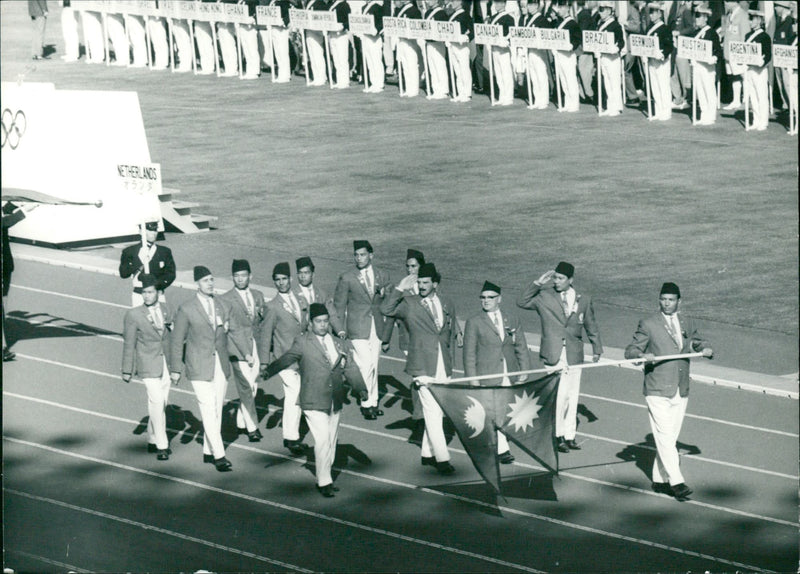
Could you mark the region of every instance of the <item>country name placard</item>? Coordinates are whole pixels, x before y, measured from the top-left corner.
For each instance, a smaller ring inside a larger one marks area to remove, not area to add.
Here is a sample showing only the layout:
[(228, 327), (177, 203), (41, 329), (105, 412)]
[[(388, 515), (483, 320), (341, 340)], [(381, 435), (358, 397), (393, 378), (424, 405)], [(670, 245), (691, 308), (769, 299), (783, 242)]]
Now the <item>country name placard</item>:
[(684, 36), (679, 36), (677, 46), (677, 57), (707, 63), (713, 63), (712, 41)]
[(505, 46), (507, 41), (503, 35), (503, 29), (501, 25), (483, 24), (476, 23), (474, 26), (475, 36), (475, 43), (492, 46)]
[(582, 38), (582, 44), (584, 52), (613, 54), (619, 52), (615, 42), (613, 33), (604, 31), (596, 31), (584, 30)]
[(376, 35), (377, 33), (375, 27), (374, 16), (370, 14), (349, 14), (349, 28), (352, 33), (358, 35)]
[(652, 36), (632, 34), (629, 37), (629, 48), (631, 55), (641, 57), (647, 57), (659, 59), (662, 57), (659, 41), (657, 36)]
[(798, 67), (798, 53), (797, 46), (793, 46), (777, 45), (773, 44), (773, 65), (780, 68), (797, 69)]
[(258, 25), (267, 26), (285, 26), (281, 13), (280, 6), (260, 6), (256, 6), (256, 21)]
[(540, 45), (542, 49), (561, 51), (570, 51), (573, 49), (569, 37), (569, 32), (564, 29), (550, 29), (540, 28), (539, 31), (540, 41)]
[(732, 41), (729, 43), (730, 51), (730, 62), (734, 64), (759, 66), (763, 65), (763, 57), (761, 49), (761, 44), (757, 43)]

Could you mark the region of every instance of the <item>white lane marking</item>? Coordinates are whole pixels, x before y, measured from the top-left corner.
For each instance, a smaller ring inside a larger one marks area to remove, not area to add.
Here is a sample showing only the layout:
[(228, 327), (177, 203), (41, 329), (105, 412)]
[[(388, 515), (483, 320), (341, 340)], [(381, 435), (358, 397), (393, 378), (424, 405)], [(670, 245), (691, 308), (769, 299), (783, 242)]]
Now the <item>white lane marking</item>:
[[(69, 572), (86, 573), (91, 573), (92, 571), (79, 568), (79, 567), (37, 555), (28, 553), (20, 550), (14, 550), (5, 548), (3, 553), (10, 554), (15, 554), (61, 568)], [(9, 564), (14, 564), (11, 560), (7, 559), (3, 561), (7, 568)], [(17, 571), (9, 568), (10, 571)]]
[[(58, 408), (131, 424), (139, 424), (140, 421), (113, 416), (34, 397), (3, 391), (3, 395), (51, 406)], [(797, 523), (776, 518), (759, 515), (735, 509), (690, 500), (683, 503), (691, 504), (718, 511), (788, 526), (797, 528)], [(651, 491), (566, 472), (559, 472), (560, 476), (651, 496), (670, 498), (665, 495), (657, 494)], [(305, 464), (295, 457), (234, 442), (229, 444), (228, 448), (232, 447), (270, 456), (301, 464)], [(370, 480), (387, 483), (406, 488), (428, 491), (424, 487), (395, 481), (336, 467), (343, 473), (361, 477)], [(407, 439), (391, 434), (342, 423), (339, 426), (355, 431), (405, 443)], [(539, 466), (515, 461), (513, 465), (523, 468), (540, 471), (547, 470)], [(466, 451), (455, 447), (449, 447), (452, 452), (467, 456)], [(483, 504), (476, 500), (464, 497), (456, 497), (460, 500)], [(268, 407), (267, 412), (273, 412), (279, 409), (275, 407)], [(442, 495), (439, 491), (430, 491), (435, 494)], [(189, 391), (180, 391), (186, 394), (194, 394)]]
[(300, 508), (205, 484), (107, 460), (80, 454), (4, 435), (4, 440), (103, 465), (166, 480), (201, 489), (242, 499), (286, 511), (388, 537), (487, 562), (498, 565), (536, 574), (543, 574), (543, 572), (526, 566), (421, 539), (317, 512)]
[(8, 488), (3, 488), (3, 492), (42, 502), (110, 520), (124, 524), (191, 542), (270, 564), (289, 570), (308, 573), (315, 572), (296, 565), (262, 556), (254, 553), (230, 547), (199, 538), (163, 528), (150, 524), (143, 523), (118, 516), (57, 500), (28, 493)]
[(100, 304), (125, 309), (130, 309), (131, 305), (126, 305), (84, 297), (57, 292), (26, 286), (14, 284), (14, 289), (20, 289), (44, 294), (60, 296), (61, 297), (87, 302)]

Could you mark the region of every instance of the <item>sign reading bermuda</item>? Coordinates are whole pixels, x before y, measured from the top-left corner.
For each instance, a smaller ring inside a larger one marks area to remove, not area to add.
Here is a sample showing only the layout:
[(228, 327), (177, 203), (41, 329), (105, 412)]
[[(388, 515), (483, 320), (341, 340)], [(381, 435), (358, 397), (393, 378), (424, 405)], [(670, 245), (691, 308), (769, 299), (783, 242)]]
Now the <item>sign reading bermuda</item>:
[(538, 28), (524, 27), (509, 27), (509, 38), (512, 49), (520, 48), (535, 49), (540, 49), (540, 37)]
[(500, 46), (505, 46), (507, 41), (503, 34), (503, 29), (501, 25), (481, 24), (474, 24), (475, 38), (475, 42), (478, 44)]
[(377, 33), (374, 22), (374, 16), (371, 14), (351, 14), (349, 16), (349, 28), (352, 33), (358, 35), (376, 35)]
[(284, 23), (281, 14), (280, 6), (266, 6), (258, 5), (256, 8), (256, 20), (258, 25), (269, 26), (278, 26), (283, 27)]
[(712, 41), (700, 39), (684, 36), (678, 36), (677, 57), (690, 60), (694, 60), (710, 64), (713, 63)]
[(583, 30), (582, 45), (585, 52), (613, 54), (619, 52), (614, 39), (614, 35), (612, 32), (598, 31), (593, 31)]
[(761, 44), (745, 42), (731, 41), (729, 45), (730, 47), (730, 62), (736, 64), (740, 64), (759, 66), (763, 65), (763, 56), (761, 50)]
[(781, 68), (798, 69), (798, 51), (797, 46), (793, 46), (777, 45), (773, 44), (773, 66)]
[(569, 32), (565, 29), (550, 29), (540, 28), (539, 31), (540, 41), (540, 45), (542, 49), (561, 51), (570, 51), (573, 49), (569, 39)]
[(629, 37), (629, 48), (632, 56), (647, 57), (658, 59), (662, 59), (662, 55), (658, 38), (657, 36), (651, 36), (632, 34)]

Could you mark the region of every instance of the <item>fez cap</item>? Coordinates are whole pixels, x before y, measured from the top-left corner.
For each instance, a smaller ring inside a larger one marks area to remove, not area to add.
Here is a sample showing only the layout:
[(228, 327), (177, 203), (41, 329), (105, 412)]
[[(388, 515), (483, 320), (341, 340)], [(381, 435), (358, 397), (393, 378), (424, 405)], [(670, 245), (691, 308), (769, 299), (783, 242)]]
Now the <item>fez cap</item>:
[(562, 261), (558, 263), (555, 269), (555, 272), (564, 275), (569, 278), (572, 278), (574, 274), (574, 267), (572, 264)]
[(406, 261), (413, 258), (422, 266), (425, 262), (425, 258), (422, 252), (414, 249), (407, 249)]
[(676, 295), (679, 299), (681, 296), (680, 290), (676, 283), (670, 282), (664, 282), (661, 288), (660, 295), (671, 294)]
[(324, 304), (315, 302), (310, 304), (309, 309), (309, 317), (311, 321), (316, 317), (323, 315), (329, 315), (329, 311)]
[(139, 280), (142, 285), (142, 289), (157, 285), (157, 278), (152, 274), (147, 274), (143, 273), (139, 275)]
[(290, 278), (291, 274), (289, 262), (280, 262), (274, 266), (272, 274), (273, 278), (277, 275), (284, 275)]
[(296, 259), (296, 268), (298, 272), (303, 268), (310, 267), (313, 272), (315, 267), (310, 257), (304, 256)]
[(198, 281), (202, 279), (207, 276), (212, 275), (212, 273), (206, 266), (198, 265), (200, 266), (195, 266), (193, 271), (194, 281)]
[(146, 221), (144, 224), (146, 230), (153, 231), (157, 231), (158, 229), (158, 223), (157, 219), (152, 221)]
[(431, 278), (434, 282), (438, 282), (440, 277), (433, 263), (426, 263), (421, 265), (418, 273), (418, 278)]
[(244, 271), (251, 272), (251, 268), (249, 262), (244, 259), (234, 259), (232, 263), (232, 275), (240, 271)]
[(490, 282), (488, 280), (484, 282), (481, 292), (487, 291), (491, 291), (496, 293), (499, 294), (501, 293), (501, 288), (495, 284)]
[(373, 253), (373, 249), (369, 241), (365, 240), (354, 240), (353, 245), (354, 252), (362, 248), (366, 249), (369, 253)]

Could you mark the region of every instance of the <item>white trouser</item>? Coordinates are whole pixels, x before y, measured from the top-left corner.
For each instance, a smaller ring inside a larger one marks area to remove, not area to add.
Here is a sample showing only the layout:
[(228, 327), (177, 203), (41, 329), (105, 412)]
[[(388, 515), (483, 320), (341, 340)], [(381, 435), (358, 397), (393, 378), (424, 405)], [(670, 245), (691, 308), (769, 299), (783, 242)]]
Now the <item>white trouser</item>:
[(177, 57), (178, 63), (175, 67), (175, 71), (184, 72), (192, 71), (192, 62), (194, 55), (194, 50), (189, 28), (189, 22), (185, 20), (174, 19), (172, 24), (173, 36), (177, 50)]
[(245, 361), (233, 361), (232, 365), (236, 387), (240, 401), (236, 419), (237, 428), (244, 428), (248, 433), (256, 431), (258, 424), (258, 417), (255, 404), (255, 399), (258, 388), (258, 380), (260, 364), (255, 341), (253, 341), (251, 354), (253, 358), (252, 366)]
[(493, 71), (498, 88), (497, 102), (501, 104), (509, 104), (513, 102), (514, 92), (514, 77), (511, 62), (511, 54), (509, 48), (493, 46), (492, 49), (493, 67)]
[(130, 50), (123, 15), (109, 13), (106, 17), (106, 23), (108, 34), (111, 40), (112, 47), (115, 55), (115, 61), (117, 65), (124, 65), (126, 66), (130, 64)]
[(315, 410), (303, 411), (314, 441), (314, 448), (317, 484), (322, 487), (332, 483), (331, 469), (335, 458), (339, 421), (341, 412), (327, 412)]
[(212, 454), (215, 459), (225, 457), (225, 451), (221, 433), (222, 413), (227, 386), (227, 380), (222, 370), (219, 357), (215, 357), (215, 363), (213, 381), (204, 381), (194, 380), (190, 381), (196, 396), (203, 424), (204, 434), (203, 439), (203, 451), (204, 455)]
[(305, 34), (309, 65), (310, 67), (311, 85), (323, 85), (327, 82), (326, 71), (326, 66), (324, 42), (324, 37), (322, 32), (306, 30)]
[(92, 63), (102, 63), (104, 60), (104, 55), (105, 49), (104, 45), (103, 30), (100, 13), (94, 12), (82, 11), (82, 21), (88, 61)]
[[(501, 454), (509, 450), (509, 445), (505, 434), (498, 430), (496, 434), (497, 434), (497, 453)], [(501, 386), (511, 386), (511, 380), (506, 376), (504, 376), (501, 382)], [(502, 359), (503, 372), (504, 374), (508, 372), (505, 358)]]
[[(621, 81), (622, 83), (622, 61), (619, 54), (601, 54), (599, 66), (602, 74), (603, 84), (607, 96), (605, 110), (613, 113), (622, 112), (623, 108)], [(602, 96), (602, 94), (598, 94), (598, 101)]]
[(663, 120), (671, 119), (672, 109), (671, 78), (670, 59), (660, 60), (649, 57), (649, 69), (651, 89), (653, 101), (653, 112), (656, 119)]
[(283, 82), (288, 82), (290, 78), (291, 69), (289, 51), (289, 32), (288, 28), (271, 27), (271, 43), (277, 67), (276, 77), (276, 81)]
[(222, 75), (227, 76), (238, 75), (238, 58), (235, 25), (231, 23), (217, 23), (217, 32), (220, 49), (222, 57), (224, 71)]
[(142, 16), (130, 15), (125, 15), (125, 21), (129, 40), (132, 51), (132, 66), (137, 67), (142, 67), (146, 66), (148, 62), (146, 36), (144, 21)]
[(528, 51), (528, 73), (531, 80), (534, 106), (542, 109), (548, 107), (550, 94), (549, 81), (547, 67), (546, 52), (532, 49)]
[(345, 88), (349, 86), (350, 67), (349, 64), (349, 50), (350, 40), (347, 32), (331, 32), (329, 35), (329, 44), (333, 66), (335, 71), (336, 88)]
[(148, 409), (148, 442), (156, 445), (157, 448), (163, 450), (168, 448), (168, 442), (166, 430), (166, 420), (165, 409), (168, 402), (168, 398), (171, 382), (169, 370), (164, 359), (163, 366), (162, 376), (155, 378), (144, 378), (142, 379), (147, 391)]
[(563, 108), (567, 111), (578, 111), (580, 103), (580, 94), (577, 73), (577, 57), (574, 51), (553, 51), (553, 55), (557, 74), (560, 82), (560, 86), (563, 93)]
[(363, 408), (377, 407), (378, 403), (378, 365), (381, 348), (381, 342), (376, 333), (375, 323), (373, 318), (371, 325), (370, 334), (368, 339), (351, 339), (354, 350), (354, 359), (360, 371), (368, 392), (368, 397), (366, 401), (362, 401), (361, 406)]
[(273, 64), (273, 56), (270, 35), (271, 37), (271, 31), (269, 27), (257, 27), (258, 37), (259, 51), (261, 58), (261, 68), (272, 68)]
[(556, 424), (556, 436), (571, 440), (575, 439), (577, 427), (576, 421), (579, 398), (582, 369), (569, 369), (566, 357), (566, 348), (562, 348), (562, 352), (559, 361), (556, 366), (560, 368), (566, 368), (561, 374), (557, 393), (555, 418)]
[(429, 91), (433, 98), (446, 98), (449, 91), (449, 74), (444, 43), (440, 42), (426, 41), (427, 58), (431, 83)]
[(194, 24), (194, 33), (197, 45), (199, 56), (199, 71), (203, 74), (210, 74), (214, 72), (216, 64), (215, 54), (216, 48), (214, 44), (213, 36), (210, 22), (196, 21)]
[(453, 97), (461, 101), (465, 101), (471, 98), (472, 92), (472, 74), (470, 64), (470, 51), (468, 43), (451, 43), (449, 51), (454, 72), (455, 80), (454, 92)]
[[(421, 449), (421, 456), (427, 458), (433, 456), (437, 462), (449, 461), (450, 457), (443, 428), (443, 412), (427, 386), (420, 386), (419, 393), (425, 424), (425, 431), (422, 438)], [(442, 355), (441, 348), (439, 348), (435, 378), (440, 381), (447, 378)]]
[(153, 47), (154, 57), (152, 65), (152, 69), (163, 70), (169, 66), (169, 48), (165, 18), (153, 17), (148, 19), (148, 26), (150, 41)]
[(717, 109), (716, 74), (715, 64), (708, 64), (695, 60), (693, 64), (694, 65), (696, 86), (695, 84), (693, 88), (697, 97), (700, 112), (700, 116), (703, 121), (712, 122), (716, 121)]
[(65, 49), (64, 59), (67, 61), (74, 61), (79, 59), (79, 46), (80, 44), (78, 30), (78, 13), (71, 7), (63, 7), (61, 17), (62, 34), (64, 39)]
[(299, 440), (299, 428), (302, 412), (302, 410), (298, 404), (298, 400), (301, 382), (301, 378), (298, 371), (291, 369), (286, 369), (278, 373), (283, 385), (284, 395), (283, 413), (282, 417), (283, 437), (286, 440)]
[(256, 29), (254, 25), (246, 24), (241, 24), (239, 27), (240, 40), (242, 49), (244, 77), (249, 79), (258, 77), (260, 73), (260, 60), (258, 44), (258, 37)]
[(657, 455), (653, 465), (652, 476), (652, 482), (668, 482), (672, 485), (683, 483), (684, 478), (680, 470), (680, 461), (676, 443), (680, 432), (688, 402), (688, 397), (681, 397), (678, 390), (672, 398), (657, 396), (646, 396), (651, 427), (657, 451)]
[(397, 60), (402, 71), (402, 78), (405, 96), (410, 97), (416, 97), (419, 93), (419, 81), (420, 77), (419, 58), (415, 41), (399, 38), (397, 48)]
[(750, 106), (753, 116), (752, 124), (753, 128), (767, 128), (769, 118), (768, 71), (766, 67), (760, 68), (749, 66), (745, 74), (745, 90), (750, 102)]
[(369, 88), (379, 91), (384, 89), (384, 75), (385, 73), (383, 59), (383, 39), (379, 36), (363, 35), (361, 43), (362, 49), (362, 56), (366, 65), (368, 78), (364, 78), (365, 87), (367, 84), (367, 79)]

